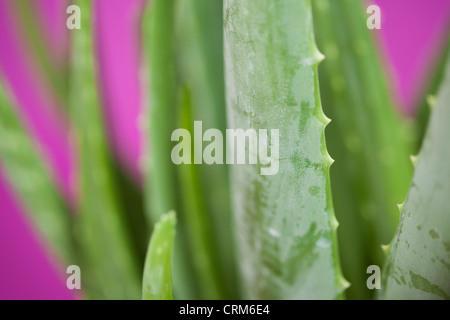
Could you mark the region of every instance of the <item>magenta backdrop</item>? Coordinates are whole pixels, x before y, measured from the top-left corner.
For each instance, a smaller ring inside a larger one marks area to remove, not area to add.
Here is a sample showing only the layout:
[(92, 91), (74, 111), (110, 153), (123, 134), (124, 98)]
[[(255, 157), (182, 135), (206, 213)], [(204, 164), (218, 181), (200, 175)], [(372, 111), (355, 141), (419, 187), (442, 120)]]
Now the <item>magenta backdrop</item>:
[(407, 113), (412, 114), (418, 98), (423, 94), (422, 88), (432, 61), (437, 52), (449, 41), (443, 37), (450, 27), (450, 0), (373, 0), (373, 2), (380, 6), (382, 17), (381, 40), (383, 52), (390, 71), (391, 80), (394, 87), (393, 92), (401, 109)]
[[(140, 180), (139, 160), (142, 144), (137, 125), (137, 118), (142, 108), (141, 89), (139, 83), (139, 32), (137, 18), (145, 0), (96, 0), (97, 43), (100, 60), (100, 74), (108, 128), (117, 154), (123, 165), (136, 180)], [(0, 72), (7, 82), (17, 102), (18, 109), (27, 128), (32, 134), (51, 169), (56, 182), (69, 200), (74, 202), (74, 190), (72, 178), (75, 168), (73, 161), (75, 152), (71, 146), (66, 124), (59, 113), (56, 100), (48, 92), (29, 56), (21, 35), (10, 11), (9, 5), (12, 0), (0, 0)], [(383, 52), (392, 79), (393, 91), (402, 109), (411, 114), (420, 87), (438, 47), (443, 43), (442, 36), (448, 25), (450, 14), (450, 0), (374, 0), (382, 9), (382, 29), (379, 33)], [(54, 299), (70, 299), (75, 297), (74, 293), (66, 289), (63, 270), (59, 272), (38, 237), (26, 220), (26, 216), (17, 195), (13, 194), (0, 169), (0, 299)], [(59, 0), (39, 0), (39, 12), (54, 60), (63, 63), (67, 53), (67, 36), (65, 24), (67, 2)]]

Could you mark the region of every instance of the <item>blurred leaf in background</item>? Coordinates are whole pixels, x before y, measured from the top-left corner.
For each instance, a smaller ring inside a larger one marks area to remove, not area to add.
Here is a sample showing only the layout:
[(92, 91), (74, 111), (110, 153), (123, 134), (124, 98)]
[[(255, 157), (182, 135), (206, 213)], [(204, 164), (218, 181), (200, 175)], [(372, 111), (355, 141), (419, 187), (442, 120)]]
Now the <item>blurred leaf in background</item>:
[(14, 190), (21, 195), (23, 202), (32, 221), (45, 238), (48, 243), (55, 249), (60, 261), (70, 264), (76, 262), (74, 248), (69, 211), (51, 176), (47, 166), (42, 159), (41, 151), (36, 146), (28, 131), (24, 127), (17, 113), (17, 108), (13, 107), (15, 101), (4, 80), (0, 78), (0, 134), (1, 138), (0, 149), (0, 164)]
[(82, 28), (73, 32), (72, 39), (72, 60), (70, 77), (70, 114), (74, 124), (74, 132), (79, 154), (79, 172), (80, 196), (78, 208), (76, 236), (82, 248), (84, 261), (81, 266), (85, 274), (85, 284), (88, 289), (88, 296), (95, 298), (123, 299), (127, 298), (136, 299), (140, 297), (140, 268), (138, 264), (138, 259), (132, 246), (131, 237), (131, 232), (126, 226), (128, 212), (124, 212), (120, 206), (120, 199), (117, 192), (117, 185), (112, 168), (111, 152), (108, 144), (106, 135), (101, 101), (99, 95), (98, 73), (94, 43), (94, 36), (93, 9), (91, 1), (87, 0), (76, 1), (82, 12), (81, 19)]
[(149, 210), (153, 221), (163, 212), (175, 209), (179, 219), (174, 261), (174, 284), (175, 296), (182, 299), (191, 298), (218, 299), (236, 297), (234, 286), (234, 264), (230, 217), (228, 209), (227, 175), (226, 168), (222, 166), (192, 165), (175, 166), (170, 158), (171, 150), (175, 143), (171, 141), (172, 131), (177, 128), (185, 128), (192, 132), (193, 120), (202, 120), (207, 126), (221, 129), (225, 128), (225, 110), (223, 86), (222, 29), (220, 21), (222, 16), (221, 1), (166, 1), (156, 0), (149, 5), (149, 14), (144, 19), (144, 40), (148, 62), (149, 88), (149, 148), (147, 162), (147, 197)]

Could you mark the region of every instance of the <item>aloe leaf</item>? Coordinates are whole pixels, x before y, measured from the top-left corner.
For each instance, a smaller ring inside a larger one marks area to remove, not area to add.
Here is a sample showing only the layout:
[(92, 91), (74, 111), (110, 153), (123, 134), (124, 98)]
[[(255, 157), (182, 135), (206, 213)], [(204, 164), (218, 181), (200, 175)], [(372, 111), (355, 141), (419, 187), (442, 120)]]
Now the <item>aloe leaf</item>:
[(172, 279), (172, 255), (174, 243), (176, 219), (175, 212), (171, 211), (172, 212), (162, 215), (159, 221), (155, 226), (148, 248), (144, 269), (143, 281), (142, 298), (145, 300), (173, 300)]
[[(174, 31), (175, 0), (154, 0), (150, 4), (143, 19), (143, 40), (146, 56), (148, 56), (147, 67), (149, 90), (148, 105), (147, 109), (148, 129), (147, 135), (148, 141), (145, 163), (146, 182), (145, 187), (147, 213), (151, 225), (159, 220), (161, 213), (176, 210), (179, 216), (182, 215), (177, 198), (178, 185), (176, 175), (176, 169), (170, 157), (172, 145), (171, 138), (172, 131), (176, 128), (176, 114), (178, 103), (178, 82), (176, 74), (176, 59)], [(174, 250), (174, 291), (177, 299), (192, 299), (198, 297), (195, 282), (192, 276), (192, 266), (189, 262), (189, 256), (184, 229), (181, 224), (178, 233)]]
[[(207, 204), (204, 200), (208, 195), (204, 185), (202, 185), (200, 173), (201, 167), (196, 165), (180, 165), (177, 169), (177, 177), (183, 189), (180, 193), (180, 207), (183, 213), (183, 224), (186, 234), (187, 244), (191, 261), (193, 266), (193, 274), (198, 284), (199, 297), (203, 299), (224, 299), (230, 297), (228, 281), (224, 276), (224, 266), (225, 262), (218, 249), (216, 234), (221, 229), (214, 229), (211, 213), (207, 208)], [(183, 128), (187, 129), (193, 137), (194, 130), (192, 117), (191, 98), (190, 92), (186, 89), (181, 92), (181, 99), (179, 119), (178, 124)], [(194, 163), (193, 151), (191, 153), (191, 163)], [(194, 147), (194, 143), (191, 140), (191, 151)]]
[(401, 213), (401, 219), (392, 245), (384, 272), (381, 297), (387, 299), (450, 299), (450, 223), (448, 203), (448, 197), (450, 193), (450, 149), (448, 143), (450, 136), (450, 128), (449, 124), (450, 114), (450, 60), (448, 60), (444, 80), (440, 88), (436, 103), (431, 116), (430, 122), (421, 151), (416, 164), (413, 180)]
[[(188, 129), (193, 137), (193, 120), (201, 120), (204, 131), (212, 127), (225, 133), (226, 125), (226, 118), (224, 86), (223, 53), (223, 31), (222, 18), (223, 4), (221, 0), (216, 1), (202, 0), (178, 1), (176, 12), (176, 33), (179, 70), (179, 78), (181, 83), (184, 103), (182, 105), (182, 127)], [(236, 286), (236, 268), (234, 250), (231, 231), (231, 213), (228, 184), (228, 173), (227, 166), (202, 164), (193, 166), (181, 166), (179, 171), (180, 177), (184, 181), (181, 185), (194, 192), (183, 192), (185, 207), (190, 208), (186, 215), (186, 222), (197, 221), (198, 223), (186, 227), (187, 235), (192, 238), (191, 251), (193, 255), (197, 252), (207, 253), (204, 260), (206, 263), (196, 263), (202, 268), (209, 269), (207, 273), (213, 276), (209, 283), (213, 281), (217, 283), (215, 293), (208, 292), (214, 288), (210, 285), (201, 285), (203, 295), (208, 298), (218, 297), (227, 299), (237, 297)], [(199, 271), (202, 282), (207, 282), (204, 271)], [(203, 234), (203, 241), (199, 238)]]
[(333, 201), (340, 227), (338, 231), (339, 246), (344, 275), (351, 285), (347, 292), (348, 299), (363, 299), (372, 297), (373, 293), (366, 287), (367, 267), (374, 264), (381, 266), (385, 258), (380, 246), (391, 242), (398, 222), (398, 212), (395, 205), (404, 199), (412, 174), (412, 167), (409, 160), (412, 148), (405, 122), (396, 114), (389, 92), (388, 84), (370, 31), (366, 27), (367, 16), (360, 0), (318, 0), (313, 2), (314, 16), (318, 46), (327, 58), (319, 69), (322, 102), (325, 112), (334, 120), (327, 129), (327, 139), (330, 153), (337, 163), (331, 168), (331, 178)]
[(175, 127), (175, 119), (174, 114), (177, 104), (177, 91), (176, 64), (174, 40), (174, 0), (156, 0), (151, 3), (148, 14), (144, 18), (144, 46), (148, 55), (149, 93), (148, 106), (149, 120), (149, 152), (146, 164), (148, 165), (147, 171), (149, 196), (149, 213), (153, 221), (158, 221), (162, 212), (167, 212), (174, 209), (176, 205), (174, 165), (171, 160), (171, 134)]
[[(191, 165), (174, 166), (170, 157), (171, 149), (175, 145), (170, 138), (173, 130), (179, 127), (192, 131), (193, 120), (205, 120), (205, 125), (220, 128), (224, 128), (224, 93), (220, 83), (223, 73), (221, 59), (222, 46), (214, 36), (221, 36), (221, 24), (213, 23), (214, 17), (221, 16), (221, 9), (217, 3), (192, 1), (153, 1), (150, 10), (151, 16), (145, 19), (145, 44), (149, 58), (149, 125), (150, 145), (147, 172), (148, 206), (156, 219), (159, 212), (176, 209), (179, 220), (179, 232), (176, 240), (174, 262), (174, 283), (175, 297), (184, 299), (197, 298), (219, 299), (233, 297), (230, 282), (234, 280), (232, 273), (233, 269), (232, 248), (229, 244), (230, 234), (230, 218), (227, 209), (227, 197), (221, 194), (227, 184), (226, 168)], [(210, 29), (211, 25), (216, 29), (213, 33)]]
[(228, 124), (230, 128), (279, 129), (279, 172), (274, 175), (260, 175), (261, 165), (236, 165), (232, 167), (231, 185), (240, 265), (243, 281), (244, 297), (252, 299), (264, 298), (269, 299), (339, 299), (346, 285), (340, 271), (335, 234), (337, 225), (331, 200), (329, 170), (332, 160), (328, 155), (325, 142), (324, 129), (329, 121), (323, 113), (320, 103), (317, 68), (323, 57), (315, 46), (310, 0), (267, 1), (251, 0), (225, 0), (224, 5), (224, 26), (226, 81)]
[(115, 299), (140, 297), (140, 288), (139, 271), (136, 258), (131, 247), (130, 236), (125, 226), (125, 215), (120, 209), (117, 192), (114, 186), (111, 157), (105, 132), (99, 95), (95, 57), (94, 50), (91, 2), (87, 0), (77, 1), (81, 11), (81, 29), (73, 31), (73, 47), (70, 90), (70, 110), (75, 126), (75, 135), (79, 153), (79, 166), (80, 194), (77, 236), (85, 253), (85, 259), (82, 268), (88, 289), (88, 295), (98, 298), (108, 298)]
[(60, 258), (66, 263), (74, 263), (74, 250), (69, 211), (55, 185), (49, 173), (49, 169), (42, 159), (41, 155), (35, 144), (30, 137), (30, 133), (25, 129), (13, 105), (14, 101), (5, 83), (0, 78), (0, 163), (10, 183), (21, 198), (26, 210), (32, 221), (48, 243), (53, 247)]

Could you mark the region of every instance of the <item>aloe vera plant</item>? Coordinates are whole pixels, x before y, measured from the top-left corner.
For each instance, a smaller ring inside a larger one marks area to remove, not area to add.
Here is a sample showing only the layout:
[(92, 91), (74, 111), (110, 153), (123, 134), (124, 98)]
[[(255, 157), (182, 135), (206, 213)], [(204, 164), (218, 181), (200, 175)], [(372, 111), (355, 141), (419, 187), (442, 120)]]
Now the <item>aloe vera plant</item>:
[(244, 297), (254, 299), (292, 299), (311, 298), (332, 299), (341, 297), (346, 284), (341, 274), (335, 236), (337, 225), (332, 206), (329, 179), (329, 168), (332, 162), (325, 145), (324, 129), (329, 121), (323, 113), (320, 103), (317, 68), (323, 58), (315, 44), (310, 0), (267, 1), (247, 0), (225, 0), (224, 5), (224, 21), (226, 84), (228, 123), (229, 128), (265, 128), (278, 129), (280, 139), (279, 172), (272, 176), (259, 175), (259, 166), (241, 165), (232, 167), (232, 183), (235, 225), (239, 246), (239, 262), (243, 280)]
[(398, 222), (398, 211), (396, 206), (406, 195), (412, 173), (409, 157), (412, 152), (411, 135), (405, 123), (395, 112), (390, 95), (388, 85), (371, 32), (365, 26), (367, 16), (359, 0), (318, 0), (313, 2), (316, 35), (319, 47), (326, 56), (324, 63), (319, 67), (321, 93), (324, 109), (333, 121), (327, 129), (327, 136), (330, 153), (337, 160), (331, 171), (333, 201), (340, 226), (338, 233), (340, 253), (344, 275), (352, 285), (347, 291), (348, 297), (362, 299), (372, 297), (373, 293), (366, 287), (367, 267), (374, 264), (381, 266), (384, 261), (384, 255), (380, 247), (391, 242)]
[(176, 217), (174, 212), (170, 212), (163, 215), (155, 226), (149, 245), (144, 268), (142, 296), (144, 300), (173, 300), (172, 277), (172, 256), (175, 234)]
[(450, 223), (448, 206), (447, 202), (450, 191), (450, 165), (448, 161), (450, 157), (450, 149), (448, 143), (450, 136), (450, 129), (448, 121), (450, 117), (450, 61), (447, 62), (445, 77), (438, 94), (436, 104), (432, 112), (431, 119), (415, 168), (414, 177), (405, 203), (401, 207), (401, 219), (389, 253), (389, 257), (384, 271), (382, 292), (381, 297), (387, 299), (443, 299), (450, 300)]
[(15, 190), (25, 201), (27, 211), (31, 219), (48, 244), (55, 249), (58, 257), (65, 263), (72, 263), (75, 257), (69, 211), (65, 204), (62, 196), (58, 191), (46, 165), (42, 159), (39, 151), (29, 135), (17, 113), (17, 109), (13, 107), (14, 100), (4, 81), (0, 78), (0, 137), (0, 165), (5, 170), (8, 180)]
[[(414, 178), (399, 219), (395, 204), (404, 199), (411, 176), (410, 154), (415, 152), (412, 142), (419, 146), (426, 117), (418, 116), (416, 132), (412, 132), (395, 112), (387, 81), (360, 0), (151, 0), (143, 18), (142, 41), (147, 78), (145, 124), (146, 148), (142, 163), (145, 167), (145, 217), (141, 190), (121, 166), (110, 147), (103, 112), (113, 98), (99, 96), (109, 84), (99, 74), (117, 75), (108, 71), (107, 46), (97, 39), (106, 31), (96, 26), (110, 18), (113, 11), (87, 0), (73, 2), (81, 8), (81, 29), (71, 30), (71, 69), (67, 75), (51, 58), (39, 20), (33, 13), (36, 4), (18, 0), (10, 5), (31, 55), (38, 78), (49, 82), (43, 87), (69, 107), (68, 123), (77, 153), (77, 196), (69, 209), (58, 191), (39, 147), (22, 121), (6, 81), (0, 80), (0, 167), (38, 230), (62, 263), (81, 266), (83, 296), (88, 298), (133, 299), (311, 299), (372, 298), (366, 267), (375, 264), (383, 268), (380, 299), (417, 298), (450, 299), (450, 224), (444, 197), (449, 194), (449, 140), (450, 61), (417, 164)], [(439, 66), (428, 91), (432, 94), (441, 77)], [(395, 237), (387, 251), (387, 265), (381, 247)], [(213, 145), (215, 161), (205, 161), (209, 150), (212, 159)], [(173, 160), (178, 149), (182, 164)], [(185, 133), (175, 142), (178, 129)], [(227, 150), (222, 149), (225, 134)]]
[(87, 0), (77, 1), (82, 13), (81, 17), (82, 28), (73, 33), (73, 47), (70, 89), (70, 111), (76, 130), (76, 141), (79, 149), (80, 195), (77, 235), (84, 253), (83, 268), (88, 289), (88, 295), (99, 298), (136, 298), (140, 297), (139, 271), (136, 258), (130, 244), (130, 236), (127, 232), (114, 184), (109, 151), (104, 127), (100, 100), (98, 94), (97, 74), (93, 43), (93, 30), (91, 2)]

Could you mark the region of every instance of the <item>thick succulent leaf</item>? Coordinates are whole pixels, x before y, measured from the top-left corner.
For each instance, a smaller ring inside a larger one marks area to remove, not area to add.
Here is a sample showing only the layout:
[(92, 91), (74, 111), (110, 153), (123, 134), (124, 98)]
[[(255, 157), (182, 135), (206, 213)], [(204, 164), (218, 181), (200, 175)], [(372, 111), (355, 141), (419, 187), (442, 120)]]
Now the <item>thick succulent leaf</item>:
[(393, 241), (383, 276), (382, 292), (381, 297), (387, 299), (450, 299), (450, 212), (448, 204), (448, 199), (450, 192), (450, 150), (449, 146), (450, 134), (450, 63), (448, 60), (445, 78), (439, 92), (422, 148), (416, 164), (413, 180), (406, 201), (402, 207), (400, 223)]
[[(224, 91), (222, 1), (198, 0), (178, 1), (176, 20), (176, 35), (178, 50), (179, 76), (183, 89), (182, 117), (180, 126), (189, 130), (193, 138), (193, 120), (202, 120), (203, 131), (213, 127), (225, 133), (226, 123), (225, 96)], [(180, 166), (179, 172), (184, 190), (182, 197), (186, 211), (187, 234), (190, 238), (192, 257), (197, 253), (206, 254), (205, 259), (197, 259), (198, 273), (203, 276), (199, 279), (206, 284), (201, 286), (203, 296), (207, 298), (217, 297), (228, 298), (236, 298), (236, 273), (234, 247), (231, 242), (231, 216), (228, 183), (228, 167), (223, 165), (209, 165), (203, 164), (193, 166)], [(209, 281), (204, 274), (212, 274)], [(210, 282), (216, 282), (217, 286), (212, 286)]]
[[(261, 165), (236, 165), (232, 167), (232, 188), (240, 268), (242, 272), (244, 296), (251, 299), (332, 299), (340, 297), (345, 285), (340, 272), (335, 234), (337, 223), (334, 217), (329, 180), (329, 168), (332, 162), (325, 145), (324, 128), (329, 121), (322, 112), (319, 95), (317, 68), (323, 57), (317, 49), (314, 40), (313, 25), (310, 0), (265, 1), (253, 0), (225, 0), (224, 4), (225, 54), (228, 127), (235, 129), (279, 129), (279, 172), (274, 175), (260, 175)], [(245, 152), (250, 152), (247, 144)]]
[(142, 298), (145, 300), (173, 300), (172, 277), (172, 259), (175, 234), (176, 219), (175, 212), (172, 212), (162, 215), (159, 221), (155, 226), (148, 248), (144, 269), (143, 279)]
[(75, 263), (69, 211), (55, 185), (36, 145), (23, 125), (17, 113), (17, 108), (13, 107), (14, 100), (5, 83), (0, 78), (0, 165), (4, 170), (9, 182), (17, 193), (30, 216), (32, 221), (36, 225), (38, 230), (53, 247), (65, 263)]
[(111, 166), (111, 157), (108, 147), (100, 102), (94, 49), (91, 1), (83, 0), (77, 2), (81, 10), (81, 29), (72, 31), (73, 47), (70, 90), (70, 112), (75, 125), (74, 131), (79, 153), (80, 202), (78, 206), (79, 214), (79, 223), (77, 236), (85, 253), (85, 259), (82, 264), (82, 268), (88, 289), (88, 295), (97, 298), (138, 298), (140, 294), (139, 270), (130, 243), (130, 237), (125, 227), (124, 214), (120, 209)]
[(330, 154), (336, 161), (331, 170), (331, 178), (333, 202), (340, 226), (338, 230), (339, 249), (344, 275), (351, 285), (347, 292), (348, 299), (361, 299), (370, 298), (374, 293), (366, 288), (367, 267), (374, 264), (381, 266), (385, 258), (380, 246), (391, 242), (398, 222), (398, 211), (395, 205), (404, 199), (412, 174), (412, 166), (409, 160), (411, 150), (405, 122), (396, 114), (389, 92), (388, 84), (370, 31), (366, 26), (367, 15), (360, 0), (314, 0), (313, 5), (316, 36), (319, 48), (327, 58), (319, 67), (319, 74), (322, 102), (325, 112), (333, 121), (327, 129), (326, 135)]

